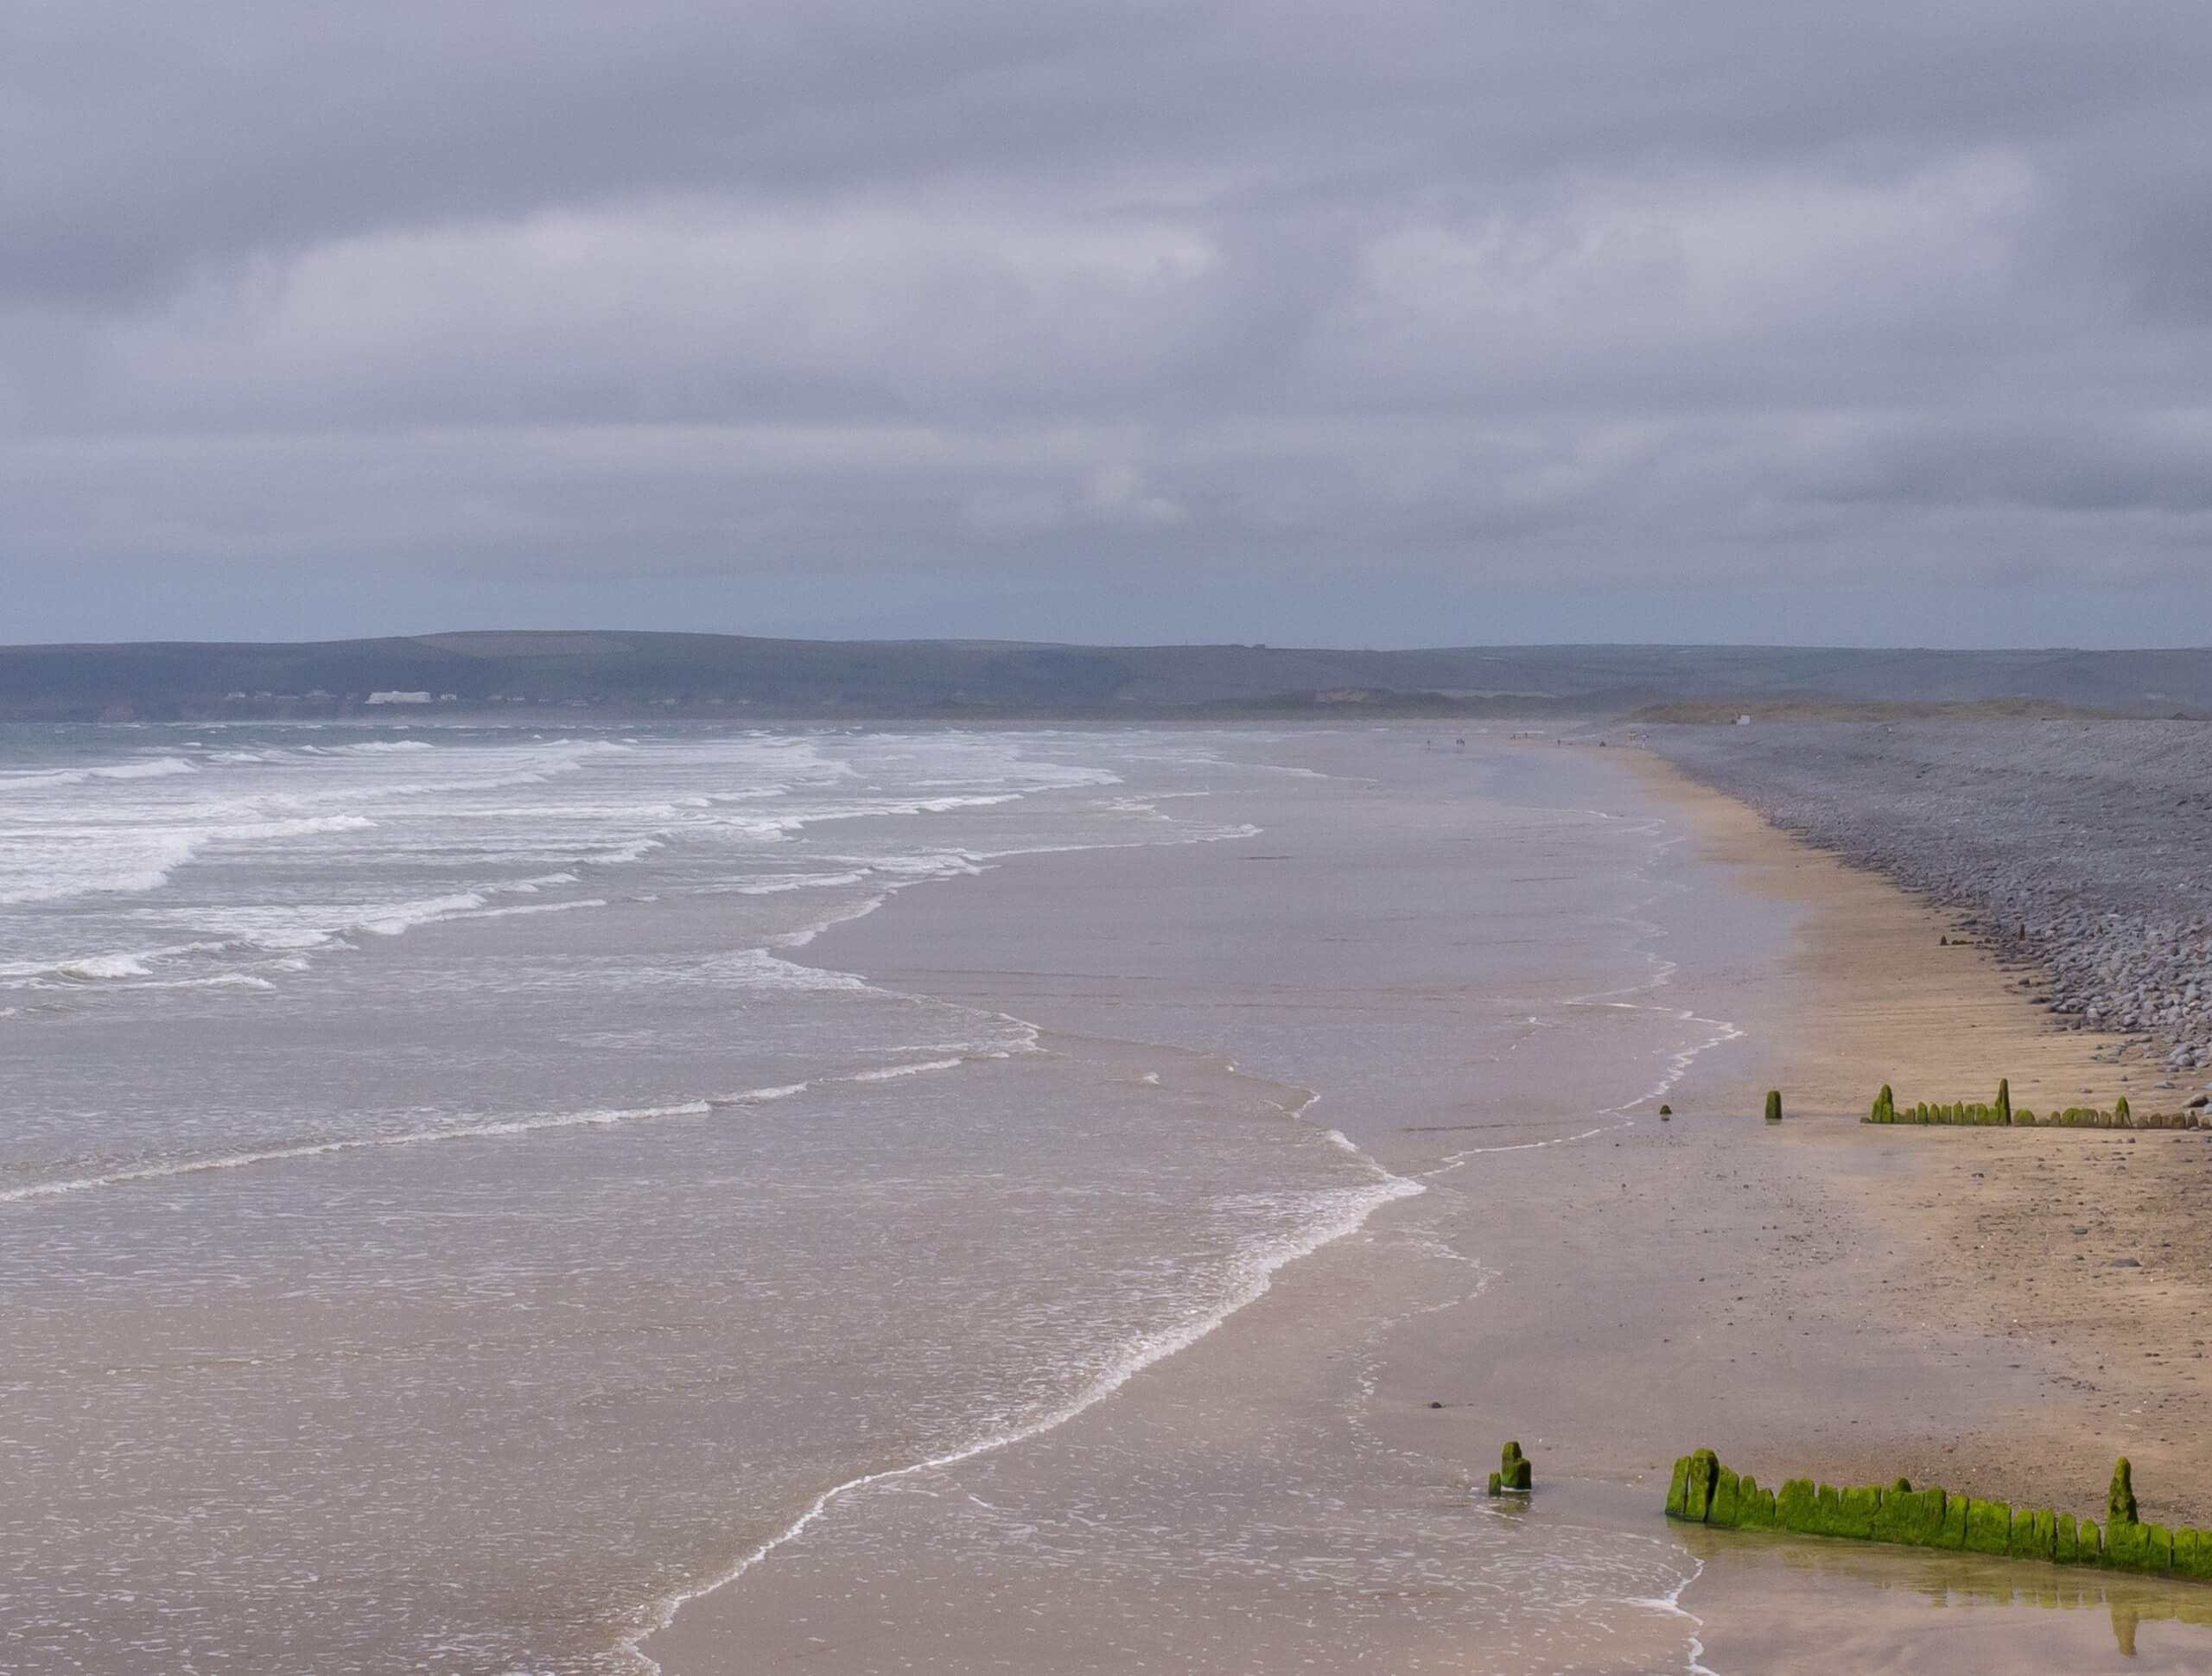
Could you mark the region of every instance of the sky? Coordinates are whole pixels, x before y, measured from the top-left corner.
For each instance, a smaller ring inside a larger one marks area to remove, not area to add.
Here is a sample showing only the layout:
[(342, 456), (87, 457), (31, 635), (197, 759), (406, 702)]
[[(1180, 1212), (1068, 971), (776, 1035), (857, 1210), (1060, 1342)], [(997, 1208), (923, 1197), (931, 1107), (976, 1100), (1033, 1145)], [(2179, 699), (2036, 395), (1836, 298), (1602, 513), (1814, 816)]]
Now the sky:
[(479, 0), (295, 5), (26, 0), (0, 22), (0, 641), (309, 638), (493, 626), (674, 628), (782, 635), (1396, 646), (1567, 640), (1981, 645), (2204, 644), (2212, 635), (2212, 17), (2203, 1), (1370, 0), (1039, 4), (1037, 0)]

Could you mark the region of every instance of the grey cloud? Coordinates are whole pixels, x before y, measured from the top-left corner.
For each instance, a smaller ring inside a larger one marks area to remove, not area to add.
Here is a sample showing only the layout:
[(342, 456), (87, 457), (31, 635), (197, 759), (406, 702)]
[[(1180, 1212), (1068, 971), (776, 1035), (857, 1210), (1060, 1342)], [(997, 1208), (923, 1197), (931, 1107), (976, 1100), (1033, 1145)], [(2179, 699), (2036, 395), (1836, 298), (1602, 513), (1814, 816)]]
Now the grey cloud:
[(2212, 604), (2202, 544), (2212, 468), (2204, 11), (2162, 0), (2118, 9), (1970, 0), (1851, 9), (1750, 0), (1221, 4), (541, 3), (524, 8), (55, 5), (18, 10), (0, 49), (0, 566), (22, 614), (4, 637), (361, 632), (574, 615), (769, 630), (1435, 641), (1567, 631), (1773, 638), (1793, 624), (1888, 638), (2171, 635), (2172, 606)]

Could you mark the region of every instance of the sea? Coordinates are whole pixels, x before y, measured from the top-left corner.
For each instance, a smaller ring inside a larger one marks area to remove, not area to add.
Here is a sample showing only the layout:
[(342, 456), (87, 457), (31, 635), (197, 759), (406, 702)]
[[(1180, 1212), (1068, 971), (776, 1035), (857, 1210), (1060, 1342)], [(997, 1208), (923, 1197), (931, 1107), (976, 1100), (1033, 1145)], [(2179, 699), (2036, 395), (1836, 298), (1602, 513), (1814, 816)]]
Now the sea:
[(1044, 1432), (1230, 1317), (1287, 1265), (1418, 1190), (1304, 1111), (1304, 1096), (1257, 1091), (1226, 1121), (1047, 1051), (1017, 1013), (909, 994), (808, 957), (817, 935), (913, 892), (1048, 852), (1249, 844), (1235, 794), (1280, 773), (1252, 740), (1169, 731), (270, 725), (0, 728), (0, 1621), (10, 1672), (628, 1674), (652, 1667), (639, 1644), (687, 1598), (740, 1572), (849, 1486)]

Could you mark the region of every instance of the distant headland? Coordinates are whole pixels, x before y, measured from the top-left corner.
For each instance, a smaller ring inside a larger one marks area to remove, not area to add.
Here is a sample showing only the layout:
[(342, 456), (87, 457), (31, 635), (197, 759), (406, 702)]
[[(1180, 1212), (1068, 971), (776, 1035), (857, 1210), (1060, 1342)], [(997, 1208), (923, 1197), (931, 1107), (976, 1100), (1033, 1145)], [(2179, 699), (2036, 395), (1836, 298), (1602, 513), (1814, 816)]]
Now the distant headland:
[(1732, 720), (1737, 711), (1778, 717), (2091, 713), (2139, 716), (2212, 714), (2212, 650), (1965, 651), (1662, 645), (1474, 646), (1425, 650), (1359, 651), (1224, 644), (1107, 646), (977, 640), (814, 641), (709, 634), (593, 630), (463, 632), (308, 643), (132, 643), (0, 647), (0, 719), (109, 721), (448, 715), (553, 708), (615, 715), (830, 715), (962, 718), (1217, 718), (1375, 715), (1638, 715), (1668, 721)]

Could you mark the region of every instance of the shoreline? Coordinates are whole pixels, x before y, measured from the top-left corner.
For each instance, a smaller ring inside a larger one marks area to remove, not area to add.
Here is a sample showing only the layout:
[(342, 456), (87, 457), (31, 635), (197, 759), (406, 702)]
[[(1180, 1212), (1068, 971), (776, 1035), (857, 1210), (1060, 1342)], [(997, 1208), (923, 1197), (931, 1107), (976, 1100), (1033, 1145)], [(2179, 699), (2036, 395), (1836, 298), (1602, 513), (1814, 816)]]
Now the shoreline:
[[(1107, 1445), (1140, 1455), (1182, 1448), (1224, 1387), (1260, 1406), (1319, 1395), (1317, 1368), (1359, 1362), (1357, 1428), (1452, 1498), (1476, 1484), (1497, 1437), (1535, 1431), (1541, 1505), (1579, 1508), (1595, 1529), (1656, 1527), (1667, 1458), (1702, 1442), (1755, 1469), (1769, 1457), (1845, 1481), (1907, 1470), (1978, 1493), (2071, 1506), (2102, 1478), (2072, 1480), (2071, 1456), (2111, 1458), (2102, 1442), (2059, 1446), (2090, 1414), (2069, 1391), (2080, 1348), (2024, 1346), (1971, 1317), (1975, 1284), (1941, 1285), (2012, 1171), (1924, 1146), (1929, 1133), (1870, 1130), (1856, 1116), (1878, 1082), (1944, 1075), (1947, 1093), (1979, 1065), (2013, 1077), (2017, 1099), (2109, 1069), (2083, 1063), (2091, 1038), (2052, 1034), (1971, 949), (1945, 965), (1912, 958), (1937, 935), (1933, 912), (1881, 880), (1809, 848), (1669, 766), (1619, 752), (1637, 798), (1682, 826), (1650, 862), (1668, 877), (1623, 912), (1652, 969), (1643, 990), (1686, 1006), (1630, 1006), (1625, 1024), (1734, 1019), (1707, 1043), (1675, 1050), (1668, 1083), (1614, 1101), (1618, 1124), (1515, 1136), (1545, 1114), (1469, 1125), (1382, 1124), (1374, 1110), (1338, 1114), (1336, 1126), (1390, 1172), (1434, 1184), (1424, 1198), (1379, 1205), (1298, 1263), (1284, 1258), (1252, 1297), (1078, 1406), (937, 1467), (921, 1463), (831, 1489), (790, 1529), (633, 1643), (675, 1676), (750, 1668), (815, 1647), (838, 1562), (831, 1532), (802, 1565), (754, 1568), (841, 1498), (890, 1477), (931, 1479), (925, 1502), (1015, 1488), (1050, 1497), (1056, 1476)], [(836, 962), (885, 984), (980, 1006), (1007, 999), (988, 924), (1018, 924), (1087, 886), (1143, 889), (1141, 860), (1084, 854), (1018, 859), (825, 934), (859, 947)], [(1056, 1041), (1101, 1000), (1141, 1018), (1147, 1005), (1122, 974), (1071, 982), (1024, 1017)], [(1702, 1622), (1680, 1602), (1730, 1594), (1696, 1559), (1663, 1596), (1709, 1648), (1728, 1645), (1728, 1625)], [(1713, 1368), (1722, 1348), (1707, 1300), (1729, 1295), (1728, 1349), (1796, 1335), (1789, 1362)], [(945, 1590), (900, 1581), (896, 1569), (880, 1578), (891, 1621), (933, 1622)], [(2192, 1481), (2138, 1445), (2145, 1518), (2177, 1511), (2176, 1485)], [(1738, 1119), (1772, 1082), (1789, 1089), (1790, 1118), (1771, 1140)], [(1991, 1447), (1962, 1454), (1958, 1425), (1898, 1424), (1898, 1414), (1970, 1414)], [(1598, 1208), (1644, 1272), (1623, 1273), (1587, 1224)], [(1748, 1195), (1719, 1197), (1694, 1228), (1675, 1210), (1723, 1178)], [(922, 1576), (944, 1565), (918, 1538), (896, 1547), (899, 1566)], [(944, 1631), (963, 1662), (991, 1641), (972, 1624)], [(1642, 1187), (1607, 1182), (1614, 1148), (1630, 1148)], [(1458, 1149), (1437, 1129), (1486, 1128), (1501, 1146)], [(1416, 1114), (1431, 1093), (1415, 1078), (1384, 1104)], [(1602, 1315), (1640, 1324), (1640, 1337), (1592, 1332)], [(1188, 1019), (1166, 1052), (1205, 1052), (1186, 1032), (1215, 1025)], [(1662, 1127), (1650, 1111), (1669, 1092), (1681, 1112)], [(2003, 1266), (1976, 1257), (1976, 1281), (2003, 1279)], [(1875, 1368), (1865, 1366), (1869, 1330), (1885, 1335)], [(762, 1635), (769, 1650), (739, 1660), (736, 1647)], [(1193, 1654), (1189, 1669), (1243, 1668)], [(877, 1496), (873, 1520), (904, 1516)], [(1961, 1191), (1968, 1161), (1986, 1182)], [(1900, 1304), (1921, 1317), (1897, 1330)], [(1441, 1264), (1475, 1265), (1438, 1281)]]
[[(1313, 1230), (1270, 1255), (1238, 1295), (1196, 1324), (1170, 1324), (1133, 1349), (1128, 1357), (1051, 1411), (1010, 1430), (937, 1457), (855, 1476), (819, 1492), (791, 1521), (750, 1550), (722, 1574), (653, 1603), (651, 1623), (620, 1641), (620, 1650), (653, 1676), (659, 1676), (664, 1666), (646, 1650), (646, 1643), (673, 1630), (683, 1609), (731, 1587), (847, 1497), (872, 1487), (946, 1469), (1041, 1438), (1106, 1401), (1152, 1366), (1198, 1345), (1271, 1290), (1276, 1275), (1286, 1267), (1358, 1232), (1376, 1214), (1396, 1201), (1426, 1192), (1423, 1184), (1389, 1171), (1337, 1130), (1329, 1136), (1374, 1171), (1378, 1180), (1356, 1213)], [(1290, 1116), (1300, 1121), (1319, 1095), (1300, 1089), (1307, 1097)], [(1043, 1044), (1050, 1033), (1022, 1019)]]
[(2212, 946), (2202, 901), (2202, 789), (2212, 770), (2212, 733), (2198, 723), (2147, 721), (1779, 725), (1748, 730), (1658, 727), (1642, 744), (1699, 782), (1748, 803), (1778, 826), (1893, 882), (1999, 947), (2005, 963), (2032, 974), (2025, 986), (2065, 1028), (2103, 1032), (2103, 1051), (2179, 1104), (2207, 1087), (2212, 1070)]

